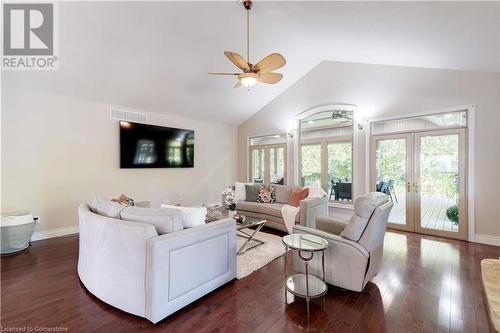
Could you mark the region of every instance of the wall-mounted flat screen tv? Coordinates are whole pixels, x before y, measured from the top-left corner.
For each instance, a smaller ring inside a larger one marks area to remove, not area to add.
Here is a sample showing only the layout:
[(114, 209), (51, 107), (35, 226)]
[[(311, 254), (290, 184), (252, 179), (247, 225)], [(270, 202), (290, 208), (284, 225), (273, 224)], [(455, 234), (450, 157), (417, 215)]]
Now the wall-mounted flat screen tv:
[(129, 122), (124, 121), (120, 121), (120, 168), (192, 168), (194, 165), (194, 130), (181, 129)]

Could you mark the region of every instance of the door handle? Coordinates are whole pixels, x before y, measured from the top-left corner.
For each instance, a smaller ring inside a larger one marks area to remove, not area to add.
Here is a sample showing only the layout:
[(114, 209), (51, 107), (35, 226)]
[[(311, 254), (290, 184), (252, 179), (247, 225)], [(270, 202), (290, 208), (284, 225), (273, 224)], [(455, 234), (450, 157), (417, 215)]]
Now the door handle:
[(411, 192), (411, 183), (409, 182), (407, 182), (407, 191), (408, 193)]

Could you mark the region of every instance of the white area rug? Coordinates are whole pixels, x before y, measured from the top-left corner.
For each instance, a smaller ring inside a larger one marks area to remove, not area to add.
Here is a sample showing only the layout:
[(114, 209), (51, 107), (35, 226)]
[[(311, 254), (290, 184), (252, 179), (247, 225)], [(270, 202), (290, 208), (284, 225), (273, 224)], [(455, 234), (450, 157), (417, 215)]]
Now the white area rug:
[[(269, 234), (260, 231), (255, 237), (265, 242), (265, 244), (260, 245), (247, 251), (243, 254), (237, 256), (237, 279), (241, 279), (264, 266), (285, 253), (285, 248), (282, 242), (282, 237)], [(238, 236), (237, 241), (238, 250), (242, 246), (245, 241), (246, 240)], [(243, 229), (248, 233), (253, 231), (249, 229)]]

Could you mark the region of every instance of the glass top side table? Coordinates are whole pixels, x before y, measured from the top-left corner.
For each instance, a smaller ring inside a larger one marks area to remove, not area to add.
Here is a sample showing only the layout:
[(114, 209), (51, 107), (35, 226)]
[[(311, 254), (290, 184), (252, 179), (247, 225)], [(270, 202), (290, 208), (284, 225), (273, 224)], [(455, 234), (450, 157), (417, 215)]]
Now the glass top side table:
[[(298, 251), (299, 257), (304, 261), (305, 267), (305, 274), (296, 274), (288, 275), (287, 268), (287, 257), (285, 253), (285, 278), (284, 282), (285, 288), (285, 301), (288, 305), (287, 296), (287, 291), (296, 296), (301, 297), (306, 299), (307, 309), (307, 313), (309, 317), (309, 305), (310, 299), (322, 296), (327, 292), (327, 286), (325, 282), (324, 252), (329, 246), (328, 242), (324, 239), (315, 235), (303, 234), (291, 234), (283, 237), (282, 241), (285, 247), (286, 252), (290, 249)], [(322, 279), (309, 274), (309, 262), (313, 257), (315, 252), (321, 252), (322, 256)]]

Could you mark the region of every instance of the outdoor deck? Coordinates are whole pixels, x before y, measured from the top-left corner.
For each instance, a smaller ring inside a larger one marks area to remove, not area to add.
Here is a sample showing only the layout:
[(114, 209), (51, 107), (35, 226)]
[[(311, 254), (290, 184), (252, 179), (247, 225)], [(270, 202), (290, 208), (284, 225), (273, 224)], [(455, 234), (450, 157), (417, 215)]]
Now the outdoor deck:
[[(421, 227), (446, 231), (458, 232), (458, 225), (453, 224), (446, 216), (446, 212), (447, 208), (455, 204), (455, 200), (451, 198), (444, 198), (440, 196), (427, 196), (422, 198), (422, 206)], [(405, 224), (405, 199), (404, 194), (398, 194), (398, 203), (395, 202), (389, 218), (389, 222), (397, 224)]]

